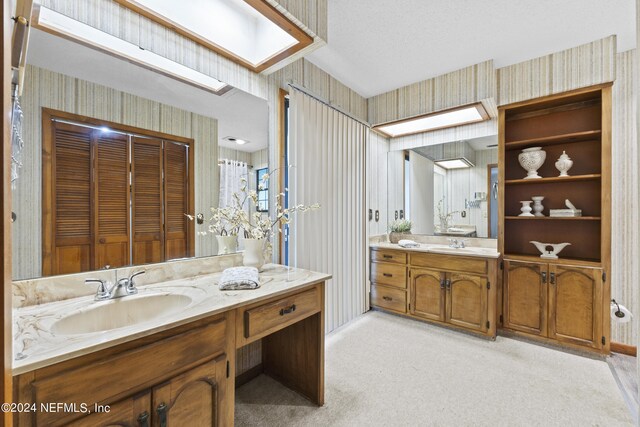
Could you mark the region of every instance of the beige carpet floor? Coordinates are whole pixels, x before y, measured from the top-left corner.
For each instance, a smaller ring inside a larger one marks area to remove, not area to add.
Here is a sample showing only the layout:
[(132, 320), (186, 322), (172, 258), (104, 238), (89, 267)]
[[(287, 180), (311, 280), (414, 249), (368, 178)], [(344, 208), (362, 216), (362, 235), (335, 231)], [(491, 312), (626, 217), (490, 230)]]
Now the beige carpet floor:
[(483, 426), (603, 426), (632, 425), (631, 417), (607, 363), (558, 351), (512, 339), (499, 337), (494, 343), (431, 325), (378, 312), (370, 312), (326, 337), (326, 405), (320, 409), (270, 378), (263, 375), (238, 389), (236, 395), (236, 426), (243, 426)]

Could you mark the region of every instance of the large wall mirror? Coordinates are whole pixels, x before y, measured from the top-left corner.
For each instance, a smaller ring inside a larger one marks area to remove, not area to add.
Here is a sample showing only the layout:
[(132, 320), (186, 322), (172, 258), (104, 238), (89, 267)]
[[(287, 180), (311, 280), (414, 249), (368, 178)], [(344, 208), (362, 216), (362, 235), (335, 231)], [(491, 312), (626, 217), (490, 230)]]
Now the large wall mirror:
[(387, 161), (388, 173), (388, 203), (390, 220), (407, 219), (412, 222), (412, 234), (419, 234), (462, 237), (497, 238), (498, 198), (498, 181), (497, 164), (498, 160), (497, 135), (493, 136), (421, 147), (408, 150), (389, 152)]
[[(37, 28), (31, 28), (27, 64), (20, 102), (23, 114), (22, 133), (24, 144), (18, 178), (13, 188), (13, 272), (15, 280), (167, 261), (189, 257), (217, 255), (220, 251), (216, 237), (208, 231), (211, 208), (227, 203), (233, 193), (239, 190), (241, 176), (247, 180), (249, 188), (258, 190), (258, 177), (268, 169), (268, 107), (266, 101), (233, 88), (208, 88), (206, 76), (199, 82), (195, 71), (186, 79), (179, 79), (167, 72), (127, 60), (119, 55)], [(250, 208), (268, 213), (268, 188), (260, 190), (260, 206)]]

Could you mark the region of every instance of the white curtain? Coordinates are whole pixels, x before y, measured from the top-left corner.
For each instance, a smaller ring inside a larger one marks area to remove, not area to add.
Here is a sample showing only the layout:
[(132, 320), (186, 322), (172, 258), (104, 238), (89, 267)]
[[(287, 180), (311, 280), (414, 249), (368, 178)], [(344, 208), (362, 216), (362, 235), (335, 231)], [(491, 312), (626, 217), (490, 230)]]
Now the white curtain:
[(304, 204), (321, 203), (320, 210), (297, 215), (291, 229), (291, 265), (298, 267), (332, 274), (333, 278), (327, 283), (325, 299), (326, 309), (326, 333), (344, 324), (367, 310), (366, 293), (366, 274), (365, 167), (365, 154), (366, 127), (360, 123), (293, 88), (290, 94), (290, 138), (289, 155), (291, 167), (289, 189), (292, 204)]
[(233, 160), (224, 159), (219, 161), (220, 178), (219, 207), (223, 208), (232, 205), (233, 201), (233, 193), (240, 193), (241, 183), (241, 178), (244, 178), (248, 180), (248, 168), (246, 163)]

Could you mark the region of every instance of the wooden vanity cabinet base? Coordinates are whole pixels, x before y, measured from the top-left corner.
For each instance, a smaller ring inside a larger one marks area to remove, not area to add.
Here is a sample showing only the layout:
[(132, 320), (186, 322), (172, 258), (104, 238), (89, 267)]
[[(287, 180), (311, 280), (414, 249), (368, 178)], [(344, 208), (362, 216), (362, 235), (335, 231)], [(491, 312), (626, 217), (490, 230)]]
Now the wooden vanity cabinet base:
[(497, 329), (498, 259), (436, 254), (421, 252), (371, 248), (371, 306), (378, 309), (438, 324), (495, 339)]

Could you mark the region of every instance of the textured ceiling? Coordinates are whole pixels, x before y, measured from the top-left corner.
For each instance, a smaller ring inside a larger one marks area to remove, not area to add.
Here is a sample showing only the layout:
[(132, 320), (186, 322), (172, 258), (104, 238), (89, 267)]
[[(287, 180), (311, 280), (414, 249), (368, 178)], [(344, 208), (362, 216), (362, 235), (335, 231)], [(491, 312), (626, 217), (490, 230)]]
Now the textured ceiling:
[(308, 56), (309, 60), (364, 96), (368, 97), (493, 58), (497, 68), (569, 48), (614, 34), (618, 35), (618, 52), (635, 48), (635, 1), (631, 0), (342, 0), (329, 0), (329, 24), (328, 44)]

